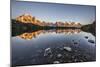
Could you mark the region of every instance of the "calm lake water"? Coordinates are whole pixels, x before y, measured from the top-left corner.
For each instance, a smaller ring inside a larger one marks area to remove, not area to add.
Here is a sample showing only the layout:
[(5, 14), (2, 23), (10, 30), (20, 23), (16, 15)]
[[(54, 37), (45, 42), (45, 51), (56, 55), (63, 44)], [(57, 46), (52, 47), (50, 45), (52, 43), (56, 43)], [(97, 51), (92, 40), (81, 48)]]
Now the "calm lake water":
[(96, 51), (95, 36), (90, 33), (84, 32), (79, 29), (73, 29), (57, 30), (54, 29), (50, 30), (41, 30), (34, 32), (24, 33), (17, 36), (12, 37), (11, 39), (12, 55), (12, 65), (18, 66), (23, 65), (34, 65), (47, 64), (64, 63), (81, 62), (95, 61), (96, 59)]

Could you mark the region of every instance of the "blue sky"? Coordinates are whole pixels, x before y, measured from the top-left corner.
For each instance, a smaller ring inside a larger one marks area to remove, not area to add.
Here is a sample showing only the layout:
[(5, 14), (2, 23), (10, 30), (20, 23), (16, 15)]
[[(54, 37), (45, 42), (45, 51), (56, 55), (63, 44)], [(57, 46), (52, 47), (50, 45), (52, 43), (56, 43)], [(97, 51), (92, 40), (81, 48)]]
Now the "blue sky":
[(16, 18), (16, 17), (21, 15), (25, 13), (29, 14), (36, 17), (36, 18), (40, 18), (38, 19), (49, 22), (64, 21), (62, 22), (67, 21), (80, 22), (82, 24), (87, 24), (92, 23), (95, 19), (95, 14), (96, 10), (95, 12), (96, 7), (94, 6), (89, 6), (83, 5), (85, 6), (79, 5), (75, 5), (65, 4), (61, 4), (47, 3), (30, 2), (25, 2), (15, 1), (17, 2), (13, 1), (12, 2), (12, 7), (11, 5), (12, 11), (11, 9), (12, 13), (12, 18)]

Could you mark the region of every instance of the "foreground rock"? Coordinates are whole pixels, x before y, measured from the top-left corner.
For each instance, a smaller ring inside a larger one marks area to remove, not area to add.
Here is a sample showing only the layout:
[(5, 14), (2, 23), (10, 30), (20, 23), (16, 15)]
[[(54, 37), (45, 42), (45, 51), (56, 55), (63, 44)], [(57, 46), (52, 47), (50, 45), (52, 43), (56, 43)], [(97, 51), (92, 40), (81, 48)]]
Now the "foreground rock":
[(88, 42), (93, 43), (95, 43), (94, 40), (88, 40)]
[(59, 64), (61, 62), (57, 61), (52, 62), (55, 64)]
[(68, 51), (72, 51), (73, 50), (69, 47), (64, 47), (64, 50)]
[(58, 54), (57, 57), (60, 58), (62, 57), (62, 54)]
[(51, 58), (52, 54), (51, 48), (46, 48), (44, 54), (44, 56), (50, 56)]

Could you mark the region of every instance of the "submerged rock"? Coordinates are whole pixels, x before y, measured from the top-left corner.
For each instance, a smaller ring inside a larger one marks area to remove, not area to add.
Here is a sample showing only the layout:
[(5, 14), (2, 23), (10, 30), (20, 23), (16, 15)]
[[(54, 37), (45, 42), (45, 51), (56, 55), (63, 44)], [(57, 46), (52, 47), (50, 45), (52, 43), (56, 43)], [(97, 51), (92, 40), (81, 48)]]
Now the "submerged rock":
[(61, 63), (59, 61), (55, 61), (52, 63), (56, 64)]
[(74, 44), (78, 44), (78, 42), (74, 42)]
[(51, 48), (46, 48), (44, 54), (44, 56), (52, 56), (52, 53)]
[(88, 40), (88, 42), (93, 43), (95, 43), (94, 40)]
[(71, 51), (73, 50), (69, 47), (64, 47), (64, 50)]
[(88, 36), (85, 36), (86, 39), (88, 39)]
[(62, 57), (62, 54), (58, 54), (57, 56), (58, 58)]
[(74, 45), (79, 44), (79, 41), (72, 40), (73, 44), (76, 44)]

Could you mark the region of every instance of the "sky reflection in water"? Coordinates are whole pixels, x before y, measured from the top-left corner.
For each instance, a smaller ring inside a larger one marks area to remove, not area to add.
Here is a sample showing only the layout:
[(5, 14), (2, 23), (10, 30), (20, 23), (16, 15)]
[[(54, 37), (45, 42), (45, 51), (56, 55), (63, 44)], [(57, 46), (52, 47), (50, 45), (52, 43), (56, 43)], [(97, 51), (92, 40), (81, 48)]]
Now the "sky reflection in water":
[[(41, 64), (46, 64), (59, 63), (63, 63), (78, 62), (95, 61), (96, 59), (95, 53), (96, 51), (95, 40), (95, 36), (94, 36), (90, 33), (84, 32), (79, 29), (70, 29), (58, 30), (52, 29), (54, 30), (41, 30), (34, 32), (28, 33), (24, 33), (20, 35), (14, 37), (13, 36), (11, 40), (12, 46), (12, 64), (15, 65), (25, 65), (36, 64), (34, 65)], [(89, 41), (90, 40), (92, 41)]]

